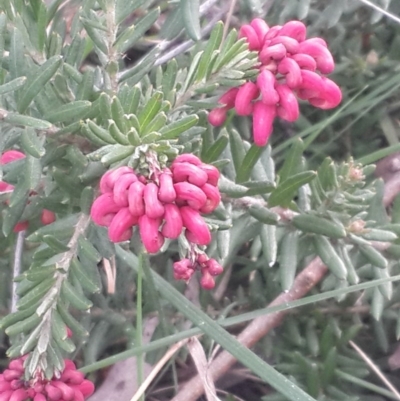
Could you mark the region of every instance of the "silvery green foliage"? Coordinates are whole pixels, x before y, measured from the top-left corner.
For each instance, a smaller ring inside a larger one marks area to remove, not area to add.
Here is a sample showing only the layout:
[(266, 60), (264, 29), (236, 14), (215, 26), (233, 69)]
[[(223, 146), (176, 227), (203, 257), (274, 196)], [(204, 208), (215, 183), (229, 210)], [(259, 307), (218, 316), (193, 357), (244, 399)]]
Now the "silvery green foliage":
[[(160, 33), (162, 40), (148, 32), (161, 15), (157, 2), (116, 0), (72, 2), (75, 12), (70, 20), (65, 20), (61, 1), (54, 0), (48, 7), (43, 1), (0, 1), (0, 151), (18, 147), (27, 157), (1, 167), (2, 179), (16, 186), (12, 194), (2, 194), (2, 237), (0, 251), (2, 308), (8, 308), (8, 286), (15, 235), (11, 232), (18, 221), (30, 220), (22, 273), (18, 278), (18, 312), (4, 316), (0, 326), (11, 339), (10, 358), (31, 352), (27, 365), (29, 377), (40, 367), (49, 376), (62, 368), (63, 356), (82, 349), (87, 365), (101, 359), (106, 348), (114, 345), (115, 338), (127, 334), (131, 345), (134, 329), (132, 312), (135, 307), (131, 294), (137, 274), (116, 254), (116, 246), (109, 242), (105, 230), (90, 223), (88, 215), (99, 178), (107, 169), (122, 165), (143, 166), (143, 154), (149, 150), (155, 151), (161, 164), (168, 165), (178, 153), (193, 152), (220, 169), (223, 203), (207, 221), (215, 234), (207, 253), (234, 270), (226, 301), (247, 304), (249, 309), (263, 307), (282, 291), (289, 291), (297, 274), (317, 255), (328, 265), (329, 273), (316, 292), (336, 291), (334, 300), (324, 302), (328, 312), (324, 315), (308, 306), (311, 317), (293, 314), (284, 324), (282, 335), (273, 347), (268, 338), (265, 355), (275, 361), (277, 369), (306, 389), (312, 397), (343, 398), (336, 385), (341, 380), (360, 379), (358, 385), (368, 373), (365, 366), (350, 349), (347, 342), (355, 337), (363, 324), (358, 314), (352, 319), (336, 314), (334, 307), (353, 306), (361, 292), (345, 293), (346, 288), (377, 279), (378, 285), (363, 292), (362, 305), (370, 311), (379, 347), (386, 349), (389, 335), (399, 336), (399, 318), (391, 308), (397, 287), (389, 279), (398, 273), (399, 202), (395, 203), (392, 220), (382, 205), (383, 183), (373, 178), (373, 167), (352, 161), (338, 162), (321, 156), (308, 138), (335, 134), (333, 121), (367, 112), (361, 104), (352, 103), (339, 116), (320, 122), (307, 112), (297, 128), (306, 141), (287, 135), (286, 126), (279, 126), (272, 147), (258, 148), (251, 144), (248, 121), (234, 118), (221, 130), (207, 124), (207, 111), (216, 105), (221, 88), (240, 85), (255, 75), (256, 57), (232, 29), (223, 39), (223, 23), (216, 23), (206, 40), (201, 40), (202, 5), (185, 0), (173, 4)], [(310, 19), (313, 31), (335, 27), (338, 37), (344, 37), (346, 21), (362, 7), (355, 1), (315, 2), (305, 0), (282, 2), (249, 1), (239, 7), (262, 15), (267, 10), (271, 22), (281, 23), (291, 18)], [(160, 301), (152, 283), (146, 283), (144, 313), (158, 311), (184, 325), (171, 306)], [(186, 37), (198, 41), (184, 55), (159, 63), (165, 53), (165, 40)], [(170, 266), (177, 253), (177, 246), (173, 243), (156, 259), (155, 268), (174, 286)], [(394, 85), (394, 81), (372, 83), (368, 99), (379, 99)], [(116, 294), (108, 295), (103, 284), (110, 279), (108, 267), (117, 263)], [(41, 227), (38, 217), (43, 207), (57, 213), (57, 221)], [(146, 46), (146, 52), (131, 64), (126, 62), (128, 52)], [(348, 52), (341, 62), (343, 67), (358, 67), (356, 57)], [(141, 246), (136, 235), (125, 248), (139, 255)], [(344, 386), (341, 390), (350, 395), (362, 394), (362, 390)], [(360, 78), (360, 89), (366, 76), (377, 72), (372, 67)], [(342, 74), (338, 79), (348, 83), (352, 78)], [(369, 12), (371, 23), (378, 23), (378, 18)], [(284, 352), (288, 346), (297, 348), (295, 353)], [(172, 324), (163, 321), (168, 330), (158, 336), (166, 335)], [(391, 2), (382, 2), (382, 8), (389, 8)], [(73, 337), (68, 339), (67, 328), (72, 329)], [(215, 300), (221, 310), (227, 305)], [(210, 301), (210, 295), (204, 295), (204, 302)]]

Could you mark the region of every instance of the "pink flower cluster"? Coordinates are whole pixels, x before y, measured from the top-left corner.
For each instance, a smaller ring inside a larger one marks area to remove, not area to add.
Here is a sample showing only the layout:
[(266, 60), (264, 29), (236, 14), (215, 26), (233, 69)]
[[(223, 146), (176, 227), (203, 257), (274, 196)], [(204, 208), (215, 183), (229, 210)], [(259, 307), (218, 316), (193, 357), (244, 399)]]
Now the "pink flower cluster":
[(91, 209), (91, 217), (96, 224), (108, 227), (108, 234), (111, 241), (118, 242), (130, 239), (133, 226), (138, 225), (141, 238), (146, 250), (150, 253), (158, 253), (166, 238), (174, 239), (178, 238), (184, 227), (187, 239), (194, 244), (207, 245), (211, 240), (211, 236), (208, 226), (200, 214), (208, 214), (215, 210), (221, 199), (219, 190), (217, 186), (219, 175), (218, 169), (211, 165), (203, 164), (199, 158), (190, 154), (184, 154), (177, 157), (169, 168), (158, 171), (150, 180), (138, 174), (132, 169), (126, 166), (106, 172), (100, 180), (100, 188), (101, 194), (94, 202)]
[(307, 100), (311, 105), (323, 109), (330, 109), (335, 107), (341, 102), (342, 96), (340, 88), (331, 80), (319, 74), (330, 74), (334, 69), (334, 61), (325, 41), (321, 37), (306, 39), (306, 27), (301, 21), (291, 21), (282, 26), (274, 26), (269, 28), (264, 20), (257, 18), (250, 23), (241, 27), (239, 36), (247, 39), (250, 50), (258, 51), (258, 58), (260, 63), (258, 75), (255, 82), (250, 81), (237, 88), (232, 88), (222, 95), (218, 102), (223, 107), (213, 109), (209, 114), (209, 122), (215, 126), (223, 125), (229, 109), (235, 108), (237, 114), (244, 116), (253, 114), (253, 133), (255, 145), (265, 146), (273, 130), (273, 122), (276, 116), (291, 122), (295, 121), (299, 116), (299, 105), (296, 96), (303, 100)]
[[(0, 165), (2, 165), (18, 160), (25, 158), (25, 154), (19, 151), (15, 150), (10, 150), (3, 153), (0, 157)], [(49, 210), (43, 209), (42, 211), (41, 218), (42, 224), (45, 225), (50, 224), (55, 221), (55, 214)], [(0, 193), (11, 192), (15, 189), (13, 185), (3, 181), (0, 181)], [(14, 228), (14, 232), (22, 231), (27, 229), (30, 223), (26, 221), (22, 221), (17, 223)]]
[(8, 367), (0, 376), (0, 401), (23, 401), (27, 400), (38, 401), (83, 401), (93, 394), (94, 390), (94, 385), (91, 381), (84, 379), (84, 374), (77, 370), (75, 364), (70, 360), (65, 360), (65, 367), (60, 377), (49, 380), (38, 377), (25, 382), (24, 375), (24, 362), (28, 355), (11, 361)]
[(186, 258), (174, 263), (173, 267), (174, 273), (174, 279), (179, 280), (189, 281), (192, 276), (196, 270), (199, 270), (202, 276), (200, 281), (200, 285), (205, 289), (209, 290), (215, 287), (215, 283), (214, 276), (220, 275), (223, 271), (223, 267), (214, 259), (210, 258), (204, 253), (196, 253), (193, 258)]

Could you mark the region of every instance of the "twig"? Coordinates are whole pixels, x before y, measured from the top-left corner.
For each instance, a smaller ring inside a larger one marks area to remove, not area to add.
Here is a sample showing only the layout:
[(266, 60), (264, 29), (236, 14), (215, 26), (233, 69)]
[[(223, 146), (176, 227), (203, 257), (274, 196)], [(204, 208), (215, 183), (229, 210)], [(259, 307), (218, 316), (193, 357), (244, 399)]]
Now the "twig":
[(163, 367), (175, 353), (187, 343), (191, 339), (189, 338), (183, 340), (172, 346), (158, 362), (154, 367), (150, 374), (146, 378), (138, 389), (134, 396), (132, 397), (131, 401), (138, 401), (148, 387)]
[(13, 268), (13, 275), (12, 294), (11, 313), (16, 312), (17, 308), (18, 297), (17, 290), (18, 283), (14, 279), (21, 274), (22, 258), (23, 249), (26, 230), (21, 230), (23, 231), (18, 232), (17, 239), (15, 247), (14, 259)]
[(230, 27), (230, 23), (232, 18), (233, 12), (235, 8), (237, 0), (231, 0), (230, 8), (229, 9), (225, 20), (225, 24), (223, 32), (223, 38), (222, 42), (224, 42), (225, 39), (229, 28)]
[(400, 18), (390, 13), (384, 9), (375, 4), (368, 0), (358, 0), (365, 4), (369, 6), (379, 12), (383, 14), (389, 18), (397, 22), (398, 23), (400, 23)]
[[(319, 283), (326, 274), (328, 270), (321, 260), (317, 257), (297, 276), (290, 291), (286, 293), (281, 293), (273, 302), (268, 305), (270, 307), (284, 304), (291, 301), (301, 298), (309, 292), (315, 285)], [(289, 312), (282, 311), (256, 318), (241, 332), (237, 338), (243, 345), (249, 348), (255, 344), (271, 330), (280, 324), (285, 315)], [(204, 390), (203, 384), (199, 376), (196, 376), (185, 383), (177, 395), (171, 401), (195, 401), (201, 396)], [(215, 381), (226, 373), (234, 364), (236, 360), (232, 355), (224, 350), (210, 365), (209, 370), (210, 376)]]
[(364, 352), (361, 348), (356, 345), (353, 341), (349, 341), (350, 346), (351, 345), (364, 361), (378, 377), (391, 392), (396, 396), (399, 401), (400, 399), (400, 395), (396, 388), (392, 385), (392, 384), (384, 375), (380, 370), (373, 362)]

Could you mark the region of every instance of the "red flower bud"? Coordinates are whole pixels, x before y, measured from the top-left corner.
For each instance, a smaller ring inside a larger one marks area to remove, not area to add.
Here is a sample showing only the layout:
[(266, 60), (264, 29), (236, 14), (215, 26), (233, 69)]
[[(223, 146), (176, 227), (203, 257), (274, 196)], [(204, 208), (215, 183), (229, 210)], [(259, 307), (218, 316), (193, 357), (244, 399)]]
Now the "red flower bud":
[(256, 33), (261, 46), (263, 45), (264, 41), (266, 35), (269, 30), (269, 26), (267, 24), (263, 19), (259, 18), (256, 18), (252, 20), (250, 24)]
[(188, 163), (180, 163), (172, 166), (173, 180), (175, 182), (182, 182), (186, 181), (200, 187), (206, 183), (208, 179), (208, 174), (198, 166)]
[(209, 270), (204, 270), (200, 283), (201, 287), (207, 290), (210, 290), (214, 288), (215, 286), (215, 281), (214, 279), (208, 271)]
[(319, 97), (309, 99), (310, 104), (316, 107), (323, 109), (330, 109), (335, 107), (339, 105), (342, 99), (342, 93), (340, 89), (335, 82), (325, 77), (321, 77), (324, 87), (323, 93), (322, 91)]
[(114, 201), (118, 206), (123, 207), (128, 207), (128, 192), (130, 185), (139, 180), (135, 174), (131, 174), (127, 173), (120, 176), (115, 183), (113, 190), (114, 197)]
[(277, 44), (273, 46), (265, 45), (264, 46), (262, 50), (259, 54), (259, 58), (262, 63), (266, 64), (273, 59), (274, 60), (280, 60), (286, 56), (287, 52), (286, 47), (282, 44)]
[(277, 85), (276, 89), (280, 97), (280, 103), (277, 109), (278, 116), (290, 122), (297, 120), (299, 116), (299, 107), (298, 102), (292, 90), (286, 85)]
[(226, 106), (221, 108), (216, 108), (210, 111), (208, 115), (208, 120), (211, 125), (216, 126), (220, 126), (225, 122), (227, 115), (227, 110)]
[(199, 167), (201, 167), (201, 169), (207, 173), (208, 178), (207, 182), (212, 185), (217, 186), (220, 175), (219, 171), (215, 166), (207, 164), (203, 164)]
[(295, 40), (299, 42), (303, 42), (305, 40), (306, 36), (306, 27), (302, 22), (298, 21), (289, 21), (280, 28), (278, 35), (281, 36), (288, 36), (295, 39)]
[(299, 42), (295, 39), (288, 36), (284, 36), (278, 35), (278, 36), (271, 40), (269, 46), (273, 46), (278, 44), (282, 44), (286, 49), (288, 53), (294, 54), (298, 52), (299, 46)]
[(21, 221), (23, 222), (19, 222), (14, 226), (13, 230), (15, 233), (27, 230), (29, 226), (29, 222), (27, 221)]
[(276, 115), (276, 106), (265, 105), (263, 102), (259, 101), (254, 104), (253, 121), (253, 133), (254, 143), (258, 146), (264, 146), (266, 145), (271, 134), (273, 129), (273, 122)]
[(65, 401), (73, 401), (74, 397), (74, 392), (73, 388), (72, 388), (66, 384), (60, 381), (52, 381), (53, 386), (61, 390), (62, 395), (62, 399)]
[(207, 268), (209, 273), (213, 276), (217, 276), (223, 273), (223, 267), (214, 259), (210, 259), (206, 262), (206, 266)]
[(241, 26), (238, 37), (243, 39), (243, 37), (247, 39), (249, 46), (249, 50), (258, 50), (261, 48), (261, 44), (257, 34), (254, 28), (250, 25), (245, 24)]
[(207, 225), (197, 210), (194, 210), (192, 207), (186, 206), (180, 208), (183, 225), (189, 232), (187, 234), (190, 241), (199, 245), (206, 245), (210, 243), (211, 239), (211, 234)]
[(219, 98), (218, 103), (222, 105), (224, 105), (227, 110), (234, 107), (235, 103), (235, 100), (238, 92), (238, 88), (234, 87), (235, 88), (231, 88), (228, 90)]
[(165, 238), (175, 239), (178, 238), (182, 231), (183, 225), (181, 215), (178, 207), (174, 204), (165, 204), (165, 211), (164, 218), (165, 222), (161, 231)]
[(298, 96), (302, 99), (307, 100), (314, 97), (320, 97), (323, 92), (325, 88), (324, 83), (321, 77), (316, 73), (311, 71), (305, 70), (301, 70), (302, 82), (298, 89)]
[(238, 94), (236, 97), (235, 105), (235, 109), (238, 115), (245, 116), (251, 114), (253, 108), (252, 101), (259, 96), (259, 90), (256, 84), (252, 82), (247, 82), (239, 88)]
[(145, 214), (139, 218), (139, 223), (140, 235), (143, 243), (146, 249), (150, 253), (157, 253), (161, 248), (164, 242), (164, 238), (162, 234), (158, 230), (160, 225), (161, 219), (153, 219), (149, 217)]
[(127, 166), (123, 166), (116, 169), (107, 171), (102, 177), (99, 184), (101, 193), (113, 192), (114, 186), (116, 182), (119, 178), (120, 177), (125, 174), (134, 174), (134, 170)]
[(120, 210), (119, 206), (115, 204), (112, 193), (108, 192), (101, 195), (94, 201), (92, 205), (90, 214), (92, 219), (97, 225), (104, 226), (109, 226), (112, 220), (116, 213)]
[(201, 189), (205, 194), (207, 198), (205, 205), (200, 209), (200, 212), (203, 213), (208, 214), (213, 212), (218, 206), (221, 200), (221, 197), (220, 192), (218, 188), (210, 184), (207, 183), (201, 187)]
[(174, 277), (176, 280), (180, 280), (189, 281), (189, 280), (194, 273), (195, 271), (189, 259), (183, 259), (179, 261), (174, 263), (173, 266)]
[(29, 397), (29, 396), (26, 390), (22, 388), (15, 390), (9, 399), (9, 401), (24, 401), (28, 399)]
[(41, 215), (41, 221), (43, 225), (47, 225), (52, 223), (56, 220), (56, 216), (55, 213), (49, 210), (45, 209), (43, 209)]
[(202, 162), (198, 157), (194, 155), (189, 153), (185, 153), (185, 154), (178, 155), (175, 159), (172, 164), (172, 166), (174, 166), (179, 163), (187, 162), (194, 165), (198, 166), (202, 164)]
[(41, 393), (37, 393), (34, 398), (33, 401), (47, 401), (46, 397), (42, 394)]
[(145, 212), (144, 198), (144, 194), (145, 184), (139, 181), (136, 181), (129, 187), (128, 194), (129, 209), (132, 215), (137, 216), (142, 216)]
[(2, 165), (18, 160), (25, 158), (25, 154), (19, 151), (15, 150), (11, 150), (4, 152), (0, 157), (0, 165)]
[(0, 401), (9, 401), (10, 399), (10, 398), (14, 392), (14, 390), (8, 390), (0, 394)]
[(190, 206), (198, 210), (205, 205), (207, 198), (203, 191), (198, 187), (194, 185), (187, 182), (181, 182), (174, 184), (174, 186), (177, 196), (176, 201), (187, 201)]
[(278, 103), (279, 99), (279, 95), (275, 89), (276, 79), (273, 73), (268, 70), (262, 70), (257, 78), (257, 85), (261, 92), (262, 102), (266, 105), (270, 106), (274, 106)]
[(317, 64), (314, 58), (307, 54), (297, 53), (299, 54), (292, 55), (291, 58), (298, 64), (301, 69), (307, 69), (305, 70), (315, 71), (317, 67)]
[(24, 369), (23, 362), (22, 358), (17, 358), (19, 359), (12, 360), (9, 364), (9, 369), (13, 370), (18, 371), (21, 373), (24, 373)]
[(130, 213), (129, 208), (121, 208), (113, 218), (110, 224), (108, 232), (109, 239), (113, 242), (120, 242), (124, 241), (129, 240), (132, 234), (132, 227), (138, 223), (138, 217), (134, 216)]
[(286, 83), (289, 88), (295, 88), (299, 86), (302, 82), (301, 70), (299, 66), (295, 60), (291, 58), (286, 57), (279, 63), (278, 68), (278, 73), (286, 75)]
[[(264, 41), (270, 40), (276, 37), (279, 33), (282, 27), (283, 26), (277, 25), (272, 27), (271, 27), (267, 33), (264, 38)], [(288, 34), (287, 36), (289, 36)]]
[(159, 187), (154, 183), (151, 182), (146, 185), (143, 195), (145, 206), (145, 212), (148, 217), (155, 219), (164, 216), (164, 207), (158, 198), (158, 193)]
[(81, 392), (84, 396), (84, 397), (88, 397), (92, 395), (93, 394), (95, 389), (94, 385), (91, 381), (87, 380), (84, 380), (78, 387)]
[(60, 400), (60, 399), (63, 395), (62, 390), (56, 387), (52, 384), (48, 383), (45, 387), (45, 392), (50, 400)]
[(299, 53), (304, 53), (309, 55), (315, 59), (317, 64), (317, 68), (324, 74), (328, 74), (332, 72), (335, 66), (333, 58), (330, 52), (326, 47), (321, 44), (314, 41), (307, 40), (299, 44)]
[(7, 369), (3, 371), (3, 376), (6, 381), (11, 381), (16, 379), (20, 379), (21, 374), (20, 373), (20, 372), (16, 370)]
[(168, 203), (172, 203), (176, 198), (176, 193), (173, 184), (172, 174), (169, 172), (163, 172), (159, 177), (159, 184), (158, 199), (162, 202)]
[(75, 384), (73, 385), (78, 385), (82, 383), (84, 379), (84, 375), (81, 371), (76, 370), (67, 369), (63, 371), (61, 375), (60, 380), (66, 383)]

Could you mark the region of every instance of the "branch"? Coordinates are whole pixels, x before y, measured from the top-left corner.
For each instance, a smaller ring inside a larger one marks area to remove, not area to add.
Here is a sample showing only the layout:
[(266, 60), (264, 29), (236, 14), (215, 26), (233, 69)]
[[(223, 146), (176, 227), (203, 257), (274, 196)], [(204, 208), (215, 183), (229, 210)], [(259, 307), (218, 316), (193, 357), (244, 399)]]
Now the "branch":
[[(64, 253), (62, 258), (57, 264), (57, 269), (55, 273), (55, 283), (45, 295), (42, 302), (35, 312), (39, 316), (43, 316), (42, 320), (36, 330), (32, 332), (30, 337), (34, 336), (38, 338), (38, 344), (41, 343), (41, 348), (35, 347), (34, 354), (39, 354), (31, 360), (36, 360), (36, 364), (29, 365), (29, 372), (33, 378), (35, 372), (38, 368), (45, 372), (47, 364), (46, 356), (48, 346), (52, 337), (53, 313), (57, 306), (63, 282), (68, 278), (68, 273), (72, 259), (74, 258), (77, 252), (78, 242), (79, 237), (85, 232), (90, 222), (90, 216), (82, 213), (75, 227), (73, 235), (68, 244), (69, 250)], [(25, 344), (29, 343), (29, 337), (28, 339)], [(25, 350), (22, 348), (21, 353)]]
[[(273, 301), (267, 306), (270, 307), (280, 305), (299, 299), (306, 295), (310, 290), (322, 280), (328, 269), (317, 256), (297, 277), (290, 291), (286, 293), (282, 293)], [(255, 344), (271, 330), (279, 325), (288, 311), (282, 311), (256, 318), (238, 335), (237, 339), (245, 346), (249, 348)], [(171, 401), (195, 401), (204, 393), (204, 384), (199, 376), (196, 376), (185, 383), (181, 389)], [(230, 353), (223, 351), (218, 356), (209, 366), (210, 377), (215, 381), (225, 374), (237, 361)]]

